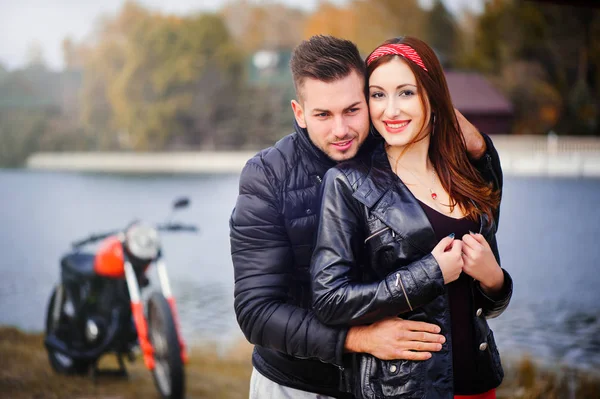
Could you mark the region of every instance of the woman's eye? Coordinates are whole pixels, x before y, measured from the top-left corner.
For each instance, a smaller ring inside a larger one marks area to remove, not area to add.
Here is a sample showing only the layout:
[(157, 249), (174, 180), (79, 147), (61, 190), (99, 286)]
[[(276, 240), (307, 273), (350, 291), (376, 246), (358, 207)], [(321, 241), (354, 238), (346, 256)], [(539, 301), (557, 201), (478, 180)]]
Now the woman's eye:
[(379, 92), (373, 92), (372, 94), (371, 92), (371, 97), (374, 98), (379, 98), (383, 97), (383, 93)]
[(414, 91), (410, 90), (404, 90), (399, 93), (399, 95), (402, 97), (406, 97), (411, 96), (415, 94)]

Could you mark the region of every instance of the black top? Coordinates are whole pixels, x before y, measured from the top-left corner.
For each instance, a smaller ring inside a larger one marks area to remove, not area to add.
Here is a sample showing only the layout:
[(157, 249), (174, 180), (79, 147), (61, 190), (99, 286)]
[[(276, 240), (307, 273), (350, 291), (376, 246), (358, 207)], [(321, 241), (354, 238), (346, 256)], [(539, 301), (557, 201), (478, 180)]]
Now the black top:
[[(447, 285), (450, 307), (454, 379), (454, 390), (455, 394), (472, 391), (473, 381), (478, 375), (476, 368), (476, 355), (475, 328), (470, 312), (472, 305), (470, 296), (469, 283), (471, 277), (462, 272), (460, 277), (455, 281)], [(424, 203), (419, 201), (430, 222), (438, 241), (452, 233), (456, 234), (454, 239), (460, 239), (470, 231), (477, 232), (479, 228), (479, 224), (466, 218), (457, 219), (443, 214)]]

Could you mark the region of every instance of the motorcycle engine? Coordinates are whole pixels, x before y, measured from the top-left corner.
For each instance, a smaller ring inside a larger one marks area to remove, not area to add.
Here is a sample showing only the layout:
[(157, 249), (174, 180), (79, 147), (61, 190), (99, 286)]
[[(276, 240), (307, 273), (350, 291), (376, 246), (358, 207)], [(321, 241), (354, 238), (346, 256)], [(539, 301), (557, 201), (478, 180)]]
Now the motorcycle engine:
[(87, 342), (92, 344), (97, 342), (102, 338), (105, 331), (105, 320), (102, 318), (96, 316), (92, 316), (87, 319), (85, 327), (85, 337)]

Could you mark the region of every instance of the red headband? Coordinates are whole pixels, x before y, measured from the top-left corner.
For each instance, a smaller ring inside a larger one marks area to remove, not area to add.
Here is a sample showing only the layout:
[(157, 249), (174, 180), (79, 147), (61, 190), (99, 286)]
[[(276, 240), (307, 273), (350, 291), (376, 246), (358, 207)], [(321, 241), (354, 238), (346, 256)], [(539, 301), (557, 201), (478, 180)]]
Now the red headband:
[(419, 66), (426, 71), (428, 71), (423, 62), (421, 58), (413, 48), (405, 44), (386, 44), (375, 49), (371, 54), (367, 60), (367, 66), (369, 65), (376, 59), (386, 55), (399, 55), (405, 58), (410, 60)]

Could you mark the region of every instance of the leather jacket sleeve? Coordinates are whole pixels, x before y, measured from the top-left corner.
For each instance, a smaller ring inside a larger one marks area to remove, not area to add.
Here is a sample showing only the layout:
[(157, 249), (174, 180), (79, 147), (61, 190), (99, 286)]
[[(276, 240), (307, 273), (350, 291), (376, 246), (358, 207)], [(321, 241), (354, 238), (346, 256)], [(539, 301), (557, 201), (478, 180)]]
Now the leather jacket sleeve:
[(313, 296), (313, 308), (320, 320), (327, 324), (338, 325), (352, 325), (370, 323), (385, 317), (403, 313), (428, 303), (444, 291), (443, 276), (435, 258), (430, 254), (395, 271), (381, 281), (369, 283), (358, 282), (355, 276), (359, 268), (360, 251), (364, 250), (364, 238), (363, 216), (361, 206), (352, 196), (353, 190), (346, 176), (334, 167), (325, 174), (322, 188), (324, 192), (321, 208), (317, 241), (311, 264), (311, 276)]
[[(486, 318), (494, 318), (502, 314), (509, 304), (512, 297), (513, 288), (513, 284), (511, 276), (506, 270), (502, 269), (504, 276), (504, 283), (500, 291), (492, 296), (485, 293), (477, 282), (475, 285), (474, 294), (474, 306), (482, 309)], [(499, 265), (501, 264), (500, 261), (495, 234), (494, 233), (489, 241), (489, 243)]]
[(332, 328), (321, 323), (313, 312), (290, 303), (288, 299), (294, 264), (293, 252), (281, 217), (279, 199), (274, 185), (276, 180), (257, 156), (249, 161), (241, 173), (239, 195), (230, 220), (230, 233), (231, 249), (235, 280), (234, 291), (234, 305), (238, 323), (249, 342), (256, 345), (277, 350), (298, 358), (316, 358), (324, 362), (341, 365), (347, 328)]
[[(474, 292), (475, 307), (483, 309), (484, 315), (488, 318), (493, 318), (499, 316), (507, 307), (512, 296), (513, 286), (512, 278), (508, 272), (503, 269), (504, 277), (504, 284), (500, 292), (492, 297), (483, 292), (478, 283)], [(498, 153), (491, 139), (488, 135), (481, 133), (486, 144), (486, 150), (484, 154), (480, 159), (471, 161), (486, 181), (493, 183), (495, 188), (500, 191), (500, 196), (502, 196), (503, 184), (503, 174)], [(491, 238), (489, 243), (498, 263), (501, 264), (495, 234)], [(499, 224), (500, 206), (494, 214), (495, 220), (496, 232)]]

